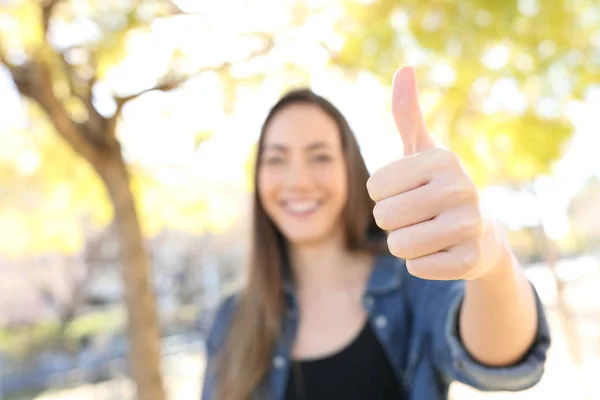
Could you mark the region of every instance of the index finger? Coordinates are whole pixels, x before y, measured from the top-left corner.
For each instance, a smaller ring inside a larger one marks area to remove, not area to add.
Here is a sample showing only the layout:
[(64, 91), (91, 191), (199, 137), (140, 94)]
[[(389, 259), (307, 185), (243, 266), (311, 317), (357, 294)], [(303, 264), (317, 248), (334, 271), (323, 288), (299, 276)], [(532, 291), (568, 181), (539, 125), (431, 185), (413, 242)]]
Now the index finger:
[(396, 160), (391, 163), (384, 166), (375, 172), (367, 181), (367, 190), (372, 200), (376, 202), (389, 197), (417, 188), (426, 184), (433, 178), (435, 165), (434, 153), (430, 152), (426, 152), (416, 155), (412, 155)]

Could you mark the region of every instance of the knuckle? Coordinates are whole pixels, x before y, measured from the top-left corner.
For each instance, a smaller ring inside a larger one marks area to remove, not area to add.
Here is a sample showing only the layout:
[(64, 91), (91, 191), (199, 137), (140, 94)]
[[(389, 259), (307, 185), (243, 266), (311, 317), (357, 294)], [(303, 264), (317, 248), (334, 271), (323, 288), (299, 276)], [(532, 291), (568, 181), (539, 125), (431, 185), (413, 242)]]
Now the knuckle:
[(481, 236), (483, 234), (484, 230), (484, 222), (482, 214), (480, 209), (476, 208), (474, 212), (473, 220), (472, 225), (472, 234), (477, 237)]
[(480, 197), (478, 188), (476, 184), (471, 179), (467, 177), (465, 184), (465, 194), (466, 194), (468, 199), (469, 199), (475, 204), (479, 204), (480, 200)]
[(455, 192), (460, 198), (465, 199), (472, 199), (475, 195), (476, 191), (474, 186), (469, 179), (459, 179), (456, 184), (454, 188)]
[(440, 192), (440, 200), (441, 204), (444, 209), (449, 209), (453, 207), (459, 203), (460, 196), (459, 193), (460, 189), (458, 188), (459, 184), (455, 182), (450, 183), (441, 185), (442, 189)]
[(457, 154), (447, 149), (439, 148), (436, 152), (436, 158), (438, 166), (445, 168), (454, 168), (460, 164)]
[(470, 238), (473, 237), (478, 237), (482, 232), (483, 228), (483, 224), (481, 214), (476, 208), (474, 211), (470, 212), (468, 216), (460, 219), (460, 221), (456, 225), (459, 231), (456, 233), (460, 233), (464, 237)]
[(479, 204), (479, 198), (477, 189), (474, 184), (471, 180), (467, 178), (468, 179), (456, 179), (453, 183), (448, 186), (445, 198), (448, 205), (462, 204), (475, 205)]

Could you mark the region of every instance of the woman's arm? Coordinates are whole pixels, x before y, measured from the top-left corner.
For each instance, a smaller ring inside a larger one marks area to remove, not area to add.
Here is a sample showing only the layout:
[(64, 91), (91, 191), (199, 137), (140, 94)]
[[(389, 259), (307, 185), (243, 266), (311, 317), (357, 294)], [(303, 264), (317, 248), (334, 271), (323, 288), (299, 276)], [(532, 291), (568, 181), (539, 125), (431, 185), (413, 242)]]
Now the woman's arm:
[(416, 337), (428, 345), (431, 358), (441, 378), (447, 381), (458, 380), (483, 390), (521, 390), (532, 386), (542, 377), (550, 336), (542, 304), (515, 261), (509, 249), (505, 235), (493, 216), (487, 213), (477, 188), (455, 153), (437, 147), (425, 124), (419, 103), (415, 72), (410, 68), (401, 68), (393, 78), (392, 112), (404, 144), (405, 157), (383, 167), (374, 173), (366, 184), (369, 195), (376, 204), (373, 211), (378, 226), (388, 232), (388, 246), (392, 254), (406, 261), (410, 284)]
[[(536, 384), (543, 374), (547, 352), (551, 341), (549, 329), (542, 304), (534, 289), (518, 269), (515, 261), (512, 265), (519, 278), (512, 279), (507, 277), (493, 276), (496, 272), (491, 272), (471, 281), (464, 280), (452, 281), (436, 281), (420, 279), (405, 271), (403, 276), (404, 286), (414, 318), (412, 324), (413, 333), (429, 348), (423, 351), (431, 356), (431, 360), (441, 379), (447, 383), (458, 381), (484, 391), (517, 391), (529, 388)], [(528, 301), (517, 301), (514, 297), (521, 296), (527, 298), (530, 293), (532, 302), (534, 321), (530, 332), (532, 336), (527, 340), (527, 330), (519, 320), (530, 321), (523, 312)], [(518, 281), (521, 277), (526, 288), (520, 289)], [(512, 289), (518, 294), (510, 297)], [(501, 268), (495, 270), (501, 275)], [(523, 341), (515, 340), (519, 336)], [(518, 330), (518, 334), (511, 333)]]
[[(463, 344), (472, 357), (481, 363), (490, 366), (504, 366), (514, 364), (521, 360), (531, 347), (536, 337), (538, 321), (536, 302), (532, 287), (509, 248), (505, 244), (501, 251), (498, 264), (483, 276), (466, 282), (465, 295), (460, 312), (459, 323), (459, 331)], [(497, 225), (494, 229), (500, 229)]]

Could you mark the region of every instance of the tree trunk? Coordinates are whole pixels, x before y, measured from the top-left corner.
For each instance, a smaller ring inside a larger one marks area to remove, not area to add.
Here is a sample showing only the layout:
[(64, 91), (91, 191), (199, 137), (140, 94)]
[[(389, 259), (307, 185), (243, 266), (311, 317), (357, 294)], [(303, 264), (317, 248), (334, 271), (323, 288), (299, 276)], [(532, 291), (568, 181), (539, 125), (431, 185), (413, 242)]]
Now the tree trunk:
[(150, 262), (144, 245), (133, 197), (129, 183), (129, 175), (120, 150), (119, 144), (115, 142), (100, 165), (95, 166), (106, 186), (115, 212), (115, 220), (119, 238), (122, 263), (126, 305), (128, 312), (128, 324), (130, 347), (130, 364), (133, 377), (137, 387), (137, 398), (141, 400), (165, 400), (165, 394), (161, 374), (161, 358), (156, 301), (154, 294)]
[[(8, 67), (16, 87), (21, 94), (34, 100), (46, 114), (59, 135), (81, 156), (91, 164), (104, 182), (114, 209), (121, 254), (126, 303), (128, 314), (128, 324), (130, 347), (130, 364), (133, 378), (137, 387), (137, 397), (141, 400), (165, 400), (165, 394), (162, 383), (160, 361), (160, 341), (156, 311), (156, 303), (152, 287), (150, 264), (144, 245), (133, 198), (129, 184), (129, 175), (123, 159), (119, 143), (114, 137), (114, 130), (118, 114), (103, 123), (76, 123), (72, 118), (62, 102), (54, 92), (54, 78), (51, 65), (34, 58), (21, 66), (14, 66), (7, 62), (3, 56), (4, 52), (0, 48), (0, 61)], [(58, 2), (51, 1), (44, 10), (45, 25), (46, 29), (52, 9)], [(90, 110), (91, 115), (99, 116), (96, 110)], [(55, 54), (59, 60), (61, 55)]]

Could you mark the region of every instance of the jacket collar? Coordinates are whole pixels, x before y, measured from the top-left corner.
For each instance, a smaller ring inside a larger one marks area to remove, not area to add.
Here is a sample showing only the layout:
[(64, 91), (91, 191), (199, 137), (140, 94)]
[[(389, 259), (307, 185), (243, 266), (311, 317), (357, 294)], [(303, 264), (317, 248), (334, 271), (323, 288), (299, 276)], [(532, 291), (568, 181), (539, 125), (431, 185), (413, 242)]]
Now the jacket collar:
[[(405, 261), (388, 254), (380, 254), (375, 256), (373, 269), (366, 290), (366, 294), (371, 295), (381, 295), (400, 288), (402, 279), (402, 270), (405, 266)], [(294, 296), (295, 292), (294, 285), (287, 267), (284, 274), (284, 281), (283, 288), (285, 294)]]
[(387, 293), (399, 289), (402, 282), (402, 268), (404, 267), (405, 261), (388, 254), (383, 255), (376, 255), (375, 262), (367, 287), (366, 293), (376, 295)]

